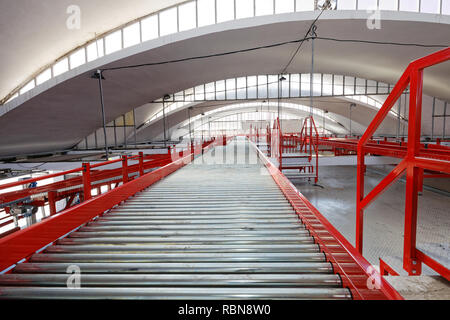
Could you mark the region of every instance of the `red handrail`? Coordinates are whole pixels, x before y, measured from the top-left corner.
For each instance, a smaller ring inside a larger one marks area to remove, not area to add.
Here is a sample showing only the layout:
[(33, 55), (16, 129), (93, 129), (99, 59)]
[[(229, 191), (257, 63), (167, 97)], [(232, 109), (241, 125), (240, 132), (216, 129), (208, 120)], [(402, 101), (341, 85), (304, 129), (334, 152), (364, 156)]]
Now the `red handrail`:
[[(251, 144), (256, 152), (283, 193), (287, 198), (300, 218), (319, 244), (321, 249), (332, 264), (336, 273), (340, 275), (344, 285), (350, 289), (355, 299), (395, 299), (399, 300), (403, 299), (399, 293), (384, 279), (380, 275), (373, 267), (348, 241), (295, 187), (270, 161), (252, 142)], [(367, 287), (369, 282), (375, 285), (372, 287)], [(323, 237), (332, 239), (322, 239)]]
[[(172, 153), (169, 146), (167, 154), (160, 154), (144, 155), (141, 151), (138, 155), (130, 156), (123, 156), (118, 159), (106, 161), (99, 163), (83, 163), (83, 167), (16, 182), (0, 185), (0, 190), (4, 190), (9, 188), (28, 184), (34, 182), (65, 175), (72, 173), (82, 172), (82, 176), (75, 177), (41, 186), (3, 193), (0, 194), (0, 204), (6, 207), (6, 212), (9, 213), (9, 208), (11, 203), (18, 205), (25, 203), (34, 206), (43, 206), (48, 202), (50, 210), (50, 215), (57, 214), (55, 202), (67, 198), (72, 199), (78, 193), (82, 202), (91, 198), (91, 189), (95, 188), (100, 191), (101, 187), (107, 185), (109, 190), (112, 184), (126, 183), (131, 179), (144, 174), (144, 170), (157, 167), (161, 167), (180, 157), (183, 152), (177, 153)], [(97, 169), (103, 166), (110, 165), (117, 163), (122, 163), (121, 167), (113, 169), (93, 170), (93, 168)], [(129, 164), (129, 160), (137, 161), (137, 164)], [(213, 140), (205, 142), (203, 146), (208, 145)], [(130, 177), (128, 176), (132, 173), (138, 174)], [(4, 232), (0, 237), (5, 236)], [(9, 224), (13, 224), (12, 220)]]
[[(189, 154), (162, 167), (154, 171), (147, 173), (136, 179), (122, 185), (108, 192), (83, 202), (66, 210), (60, 212), (27, 228), (19, 230), (0, 239), (0, 272), (6, 269), (20, 261), (26, 259), (40, 249), (49, 244), (97, 216), (102, 214), (114, 206), (173, 172), (188, 163), (192, 161), (191, 152)], [(205, 149), (210, 147), (212, 143), (206, 143)]]
[[(421, 188), (424, 169), (450, 173), (450, 158), (438, 158), (423, 153), (423, 146), (420, 142), (422, 106), (423, 74), (424, 69), (446, 61), (450, 60), (450, 47), (437, 52), (412, 62), (409, 65), (395, 86), (359, 141), (357, 148), (357, 199), (356, 222), (356, 248), (361, 254), (363, 249), (363, 221), (364, 209), (402, 175), (406, 172), (406, 195), (404, 241), (403, 268), (411, 275), (421, 275), (421, 265), (423, 262), (450, 281), (450, 271), (434, 260), (416, 248), (417, 213), (418, 205), (418, 192)], [(402, 156), (403, 160), (366, 196), (364, 190), (365, 154), (368, 153), (368, 146), (370, 139), (408, 85), (410, 86), (408, 134), (408, 141), (405, 152)]]

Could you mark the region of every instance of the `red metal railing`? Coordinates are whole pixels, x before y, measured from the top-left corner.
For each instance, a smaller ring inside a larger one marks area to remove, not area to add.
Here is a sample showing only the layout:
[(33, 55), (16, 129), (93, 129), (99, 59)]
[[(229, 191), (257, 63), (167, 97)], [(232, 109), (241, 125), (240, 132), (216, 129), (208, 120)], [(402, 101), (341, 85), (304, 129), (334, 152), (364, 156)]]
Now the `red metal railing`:
[[(279, 170), (283, 170), (283, 154), (290, 154), (303, 153), (308, 154), (308, 160), (310, 164), (314, 153), (315, 158), (315, 166), (308, 166), (308, 173), (315, 173), (315, 183), (318, 182), (319, 136), (315, 122), (312, 116), (310, 116), (305, 118), (299, 135), (291, 134), (283, 134), (280, 124), (280, 120), (277, 118), (274, 123), (274, 130), (277, 138), (274, 142), (278, 149), (277, 155), (279, 166)], [(306, 172), (306, 166), (302, 170)]]
[[(416, 248), (417, 211), (418, 207), (418, 193), (421, 187), (424, 169), (446, 173), (450, 173), (450, 159), (447, 154), (440, 152), (434, 152), (437, 147), (433, 147), (430, 153), (429, 148), (420, 143), (421, 127), (423, 75), (424, 69), (446, 61), (450, 60), (450, 47), (410, 63), (381, 108), (357, 144), (358, 157), (357, 172), (357, 200), (356, 223), (356, 248), (361, 254), (363, 249), (363, 221), (364, 209), (402, 175), (406, 172), (406, 194), (404, 240), (403, 268), (411, 275), (421, 275), (421, 266), (423, 262), (450, 281), (450, 271), (445, 267)], [(371, 150), (370, 139), (408, 85), (410, 86), (409, 104), (408, 144), (393, 154), (403, 159), (369, 194), (365, 195), (364, 188), (364, 177), (365, 169), (364, 156)]]
[[(0, 239), (0, 272), (10, 267), (20, 261), (26, 259), (38, 250), (48, 245), (97, 216), (102, 214), (131, 196), (144, 189), (192, 161), (192, 154), (190, 149), (185, 155), (174, 161), (162, 167), (121, 185), (110, 191), (87, 200), (79, 204), (57, 213), (27, 228), (22, 229), (6, 236)], [(206, 149), (213, 145), (212, 140), (192, 150), (196, 156)], [(96, 168), (102, 164), (94, 165)]]
[[(369, 139), (365, 145), (364, 148), (366, 154), (371, 154), (394, 157), (397, 158), (403, 158), (407, 155), (408, 143), (404, 141), (393, 141), (373, 139)], [(450, 147), (431, 143), (420, 144), (419, 157), (423, 157), (450, 161)], [(319, 145), (329, 146), (357, 152), (359, 140), (357, 139), (341, 138), (335, 138), (319, 137)]]
[(366, 300), (379, 299), (404, 299), (391, 286), (387, 281), (383, 279), (375, 269), (330, 223), (292, 184), (269, 160), (254, 144), (252, 144), (258, 155), (267, 168), (271, 175), (298, 215), (301, 220), (319, 245), (321, 250), (326, 256), (327, 260), (332, 263), (335, 273), (339, 274), (343, 282), (344, 287), (347, 287), (352, 293), (354, 299)]
[[(196, 144), (194, 151), (190, 150), (185, 150), (177, 152), (169, 147), (166, 154), (156, 154), (144, 155), (141, 151), (138, 155), (132, 156), (122, 156), (121, 158), (99, 163), (83, 163), (81, 168), (77, 168), (70, 170), (6, 184), (0, 185), (0, 190), (5, 190), (14, 187), (21, 186), (51, 178), (60, 177), (75, 173), (82, 173), (82, 176), (67, 179), (37, 187), (8, 192), (0, 194), (0, 205), (4, 206), (7, 214), (9, 213), (11, 205), (21, 205), (25, 204), (37, 207), (49, 205), (50, 216), (56, 214), (56, 202), (63, 199), (67, 199), (66, 209), (70, 207), (76, 195), (80, 195), (80, 200), (85, 201), (92, 198), (91, 193), (92, 189), (97, 189), (97, 195), (101, 194), (101, 187), (107, 186), (109, 191), (114, 184), (116, 188), (120, 183), (126, 183), (144, 174), (146, 170), (164, 166), (190, 152), (197, 154), (202, 149), (202, 145)], [(10, 215), (0, 219), (0, 227), (4, 227), (15, 222)], [(121, 163), (121, 167), (112, 169), (108, 169), (98, 170), (102, 167)], [(5, 236), (13, 231), (10, 230), (0, 235), (0, 237)], [(212, 141), (207, 141), (203, 143), (203, 147), (210, 143)], [(129, 161), (135, 161), (135, 164), (130, 164)], [(13, 232), (20, 229), (14, 228)]]

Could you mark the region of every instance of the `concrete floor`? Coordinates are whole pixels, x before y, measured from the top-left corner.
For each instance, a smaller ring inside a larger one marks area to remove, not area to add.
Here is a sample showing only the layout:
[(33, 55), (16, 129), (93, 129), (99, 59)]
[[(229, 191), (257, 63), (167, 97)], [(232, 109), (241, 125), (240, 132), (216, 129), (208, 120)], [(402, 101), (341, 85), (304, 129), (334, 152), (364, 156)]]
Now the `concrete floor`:
[(447, 280), (440, 276), (419, 276), (415, 277), (405, 276), (385, 276), (385, 279), (407, 300), (450, 300), (450, 286)]
[[(397, 181), (365, 211), (364, 238), (364, 255), (373, 265), (378, 265), (380, 256), (400, 274), (406, 274), (402, 268), (403, 240), (405, 196), (405, 182)], [(325, 217), (354, 245), (355, 241), (356, 182), (356, 166), (351, 166), (319, 167), (319, 183), (323, 188), (319, 187), (305, 181), (292, 181), (296, 186)], [(450, 197), (425, 189), (419, 200), (417, 244), (418, 248), (449, 268), (450, 264)], [(378, 166), (375, 168), (370, 166), (366, 175), (366, 194), (384, 177), (379, 173), (389, 168)], [(423, 275), (432, 275), (437, 274), (427, 266), (423, 266)]]

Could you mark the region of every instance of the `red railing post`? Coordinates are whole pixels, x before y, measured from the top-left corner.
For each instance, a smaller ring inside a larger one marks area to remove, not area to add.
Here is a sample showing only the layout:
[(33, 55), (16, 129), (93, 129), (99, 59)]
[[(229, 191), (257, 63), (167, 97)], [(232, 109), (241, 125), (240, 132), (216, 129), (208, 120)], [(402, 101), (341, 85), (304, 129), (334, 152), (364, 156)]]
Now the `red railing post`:
[(409, 111), (408, 134), (407, 160), (406, 191), (404, 236), (404, 247), (403, 268), (411, 275), (417, 275), (421, 273), (421, 263), (416, 256), (416, 238), (417, 220), (418, 198), (419, 186), (421, 182), (420, 175), (421, 168), (415, 166), (414, 160), (420, 149), (421, 120), (422, 112), (422, 99), (423, 71), (415, 68), (411, 70), (410, 81), (410, 94)]
[[(362, 252), (363, 209), (369, 204), (402, 174), (406, 171), (406, 192), (403, 267), (410, 275), (421, 275), (421, 264), (425, 263), (447, 279), (450, 279), (450, 274), (449, 270), (416, 248), (417, 215), (418, 203), (418, 192), (422, 188), (423, 178), (423, 169), (446, 172), (450, 172), (450, 166), (448, 160), (436, 160), (425, 157), (421, 154), (422, 146), (420, 142), (421, 129), (423, 78), (423, 69), (450, 60), (450, 47), (410, 63), (405, 71), (368, 127), (358, 144), (357, 192), (356, 233), (356, 244), (358, 251)], [(410, 90), (408, 132), (408, 140), (406, 146), (406, 154), (402, 162), (371, 191), (368, 195), (364, 198), (364, 166), (365, 147), (367, 143), (376, 143), (380, 140), (373, 140), (373, 135), (390, 110), (409, 84)]]
[(122, 180), (123, 184), (127, 183), (128, 181), (128, 159), (127, 155), (123, 155), (122, 158)]
[(50, 215), (53, 215), (57, 213), (56, 210), (56, 198), (57, 192), (55, 191), (49, 191), (48, 193), (48, 197), (49, 207)]
[(276, 121), (277, 121), (278, 134), (279, 138), (278, 140), (279, 146), (278, 144), (279, 152), (279, 169), (280, 171), (282, 170), (282, 166), (283, 148), (284, 141), (283, 139), (283, 135), (281, 130), (280, 121), (278, 117)]
[(143, 152), (139, 152), (139, 176), (143, 176), (144, 174), (144, 156)]
[(364, 198), (364, 192), (365, 158), (365, 153), (363, 144), (358, 144), (357, 153), (357, 184), (356, 207), (356, 247), (357, 251), (361, 254), (363, 253), (363, 218), (364, 210), (361, 206), (361, 203)]
[(89, 200), (91, 197), (91, 176), (90, 163), (87, 162), (82, 164), (83, 172), (82, 181), (83, 179), (83, 185), (84, 201)]

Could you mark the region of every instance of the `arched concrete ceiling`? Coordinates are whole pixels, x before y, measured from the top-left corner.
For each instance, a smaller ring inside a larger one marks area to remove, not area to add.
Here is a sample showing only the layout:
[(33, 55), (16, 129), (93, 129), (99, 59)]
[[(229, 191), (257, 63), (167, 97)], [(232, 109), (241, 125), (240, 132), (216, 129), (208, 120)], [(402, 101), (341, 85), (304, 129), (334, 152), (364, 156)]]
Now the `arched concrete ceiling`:
[[(193, 131), (198, 129), (202, 123), (205, 124), (209, 121), (220, 121), (224, 117), (241, 113), (247, 113), (245, 112), (255, 113), (255, 107), (243, 107), (241, 108), (224, 111), (220, 111), (203, 116), (201, 118), (191, 122), (191, 127)], [(325, 126), (327, 130), (335, 134), (346, 134), (347, 132), (346, 128), (340, 125), (326, 116), (325, 121), (326, 122)], [(297, 119), (302, 120), (309, 115), (308, 111), (295, 110), (295, 109), (285, 106), (283, 109), (283, 114), (286, 115), (293, 116)], [(189, 125), (189, 121), (187, 120), (171, 128), (171, 138), (174, 139), (178, 137), (175, 132), (179, 129), (179, 132), (188, 132)], [(265, 107), (265, 111), (273, 112), (276, 116), (277, 110), (277, 106), (271, 106), (269, 107)], [(317, 128), (322, 127), (322, 117), (315, 116)], [(353, 122), (356, 127), (363, 128), (360, 124)], [(266, 119), (262, 119), (263, 121), (267, 121)], [(157, 137), (160, 138), (161, 134)], [(298, 128), (299, 131), (302, 128)], [(273, 123), (269, 124), (272, 126)]]
[[(19, 0), (9, 1), (0, 1), (0, 42), (3, 48), (0, 52), (0, 97), (3, 97), (33, 74), (38, 72), (40, 68), (52, 62), (66, 53), (99, 35), (135, 19), (183, 1), (181, 0), (75, 0)], [(80, 9), (80, 29), (68, 29), (65, 23), (70, 16), (67, 12), (67, 8), (72, 5), (77, 5)]]
[[(101, 125), (100, 105), (97, 81), (90, 78), (92, 71), (99, 67), (112, 67), (184, 58), (243, 49), (301, 38), (316, 15), (306, 12), (252, 18), (228, 22), (179, 33), (143, 43), (112, 54), (82, 66), (53, 79), (17, 98), (5, 106), (0, 121), (0, 156), (59, 150), (70, 148)], [(147, 67), (106, 71), (104, 85), (107, 122), (128, 111), (160, 97), (169, 92), (176, 92), (196, 85), (226, 78), (257, 74), (278, 74), (295, 49), (296, 43), (267, 49), (211, 58)], [(323, 37), (428, 44), (445, 44), (449, 42), (450, 26), (448, 17), (442, 16), (397, 12), (383, 12), (382, 28), (378, 30), (366, 29), (366, 12), (333, 11), (325, 13), (318, 24), (318, 36)], [(409, 62), (437, 50), (423, 47), (391, 46), (356, 43), (345, 43), (316, 40), (315, 72), (351, 75), (391, 83), (395, 83)], [(450, 99), (449, 81), (450, 77), (450, 62), (426, 71), (424, 89), (429, 95)], [(309, 42), (305, 44), (287, 72), (309, 72), (310, 58)]]
[[(238, 103), (254, 102), (255, 101), (240, 100), (238, 101), (214, 102), (209, 102), (189, 104), (185, 107), (167, 114), (167, 118), (166, 122), (170, 128), (176, 127), (189, 118), (187, 107), (192, 106), (190, 113), (191, 118), (196, 116), (202, 113), (209, 112), (231, 105)], [(349, 126), (349, 103), (344, 98), (328, 97), (318, 97), (314, 99), (314, 108), (321, 110), (327, 110), (331, 118), (341, 123), (343, 131), (338, 131), (336, 126), (336, 133), (347, 133)], [(376, 115), (376, 110), (370, 106), (355, 102), (358, 106), (352, 110), (352, 121), (360, 125), (352, 127), (354, 133), (362, 133), (362, 130), (368, 126), (371, 120)], [(163, 124), (162, 119), (156, 119), (148, 125), (137, 131), (137, 142), (145, 142), (160, 139), (163, 131)], [(389, 116), (381, 125), (377, 132), (385, 134), (396, 134), (397, 121), (393, 116)], [(288, 100), (282, 99), (282, 103), (286, 102), (308, 106), (309, 102), (309, 98), (293, 98)], [(246, 111), (256, 110), (256, 106), (252, 108), (243, 108), (238, 110)], [(301, 112), (296, 113), (291, 111), (290, 113), (302, 116), (306, 115)], [(134, 135), (129, 135), (129, 142), (134, 141)], [(317, 121), (321, 120), (321, 116), (317, 116)]]

